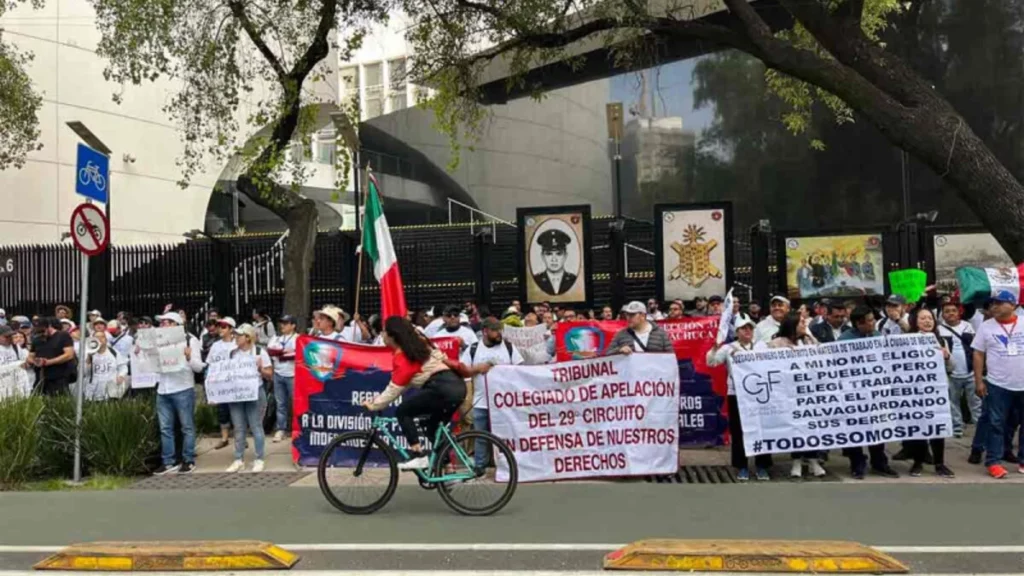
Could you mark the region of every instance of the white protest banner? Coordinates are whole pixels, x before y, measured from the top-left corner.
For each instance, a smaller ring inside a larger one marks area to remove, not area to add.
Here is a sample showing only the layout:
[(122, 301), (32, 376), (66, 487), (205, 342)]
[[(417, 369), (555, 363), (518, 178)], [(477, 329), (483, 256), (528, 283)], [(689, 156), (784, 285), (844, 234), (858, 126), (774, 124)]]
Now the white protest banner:
[(132, 351), (130, 358), (130, 384), (132, 389), (143, 389), (156, 387), (159, 375), (157, 371), (157, 366), (148, 352), (141, 349)]
[[(166, 327), (142, 329), (137, 331), (135, 343), (137, 350), (132, 355), (132, 367), (133, 381), (136, 374), (167, 373), (180, 371), (187, 369), (187, 362), (184, 353), (186, 345), (186, 337), (183, 326), (170, 326)], [(137, 385), (133, 382), (133, 388), (144, 387), (151, 387)], [(139, 372), (135, 372), (138, 365)]]
[(730, 289), (724, 299), (723, 307), (718, 329), (716, 340), (716, 344), (720, 345), (724, 343), (727, 339), (734, 321), (734, 304), (733, 289)]
[(28, 373), (23, 367), (23, 361), (16, 361), (0, 365), (0, 399), (27, 397), (31, 392), (31, 387)]
[[(652, 354), (604, 357), (542, 366), (494, 366), (487, 375), (487, 389), (492, 433), (509, 443), (515, 452), (521, 482), (591, 477), (614, 477), (674, 473), (678, 471), (679, 384), (678, 364), (673, 354)], [(507, 466), (499, 458), (497, 480), (507, 479)]]
[(751, 455), (832, 449), (885, 443), (890, 441), (949, 437), (952, 433), (947, 380), (943, 355), (934, 336), (929, 333), (860, 339), (791, 349), (783, 348), (742, 353), (733, 356), (731, 376), (737, 393), (746, 451)]
[(547, 364), (551, 358), (548, 353), (547, 346), (548, 329), (543, 324), (531, 327), (522, 327), (506, 326), (503, 330), (503, 336), (517, 348), (522, 356), (525, 364), (530, 365)]
[(209, 365), (205, 381), (205, 390), (208, 403), (213, 404), (254, 401), (259, 399), (259, 388), (262, 384), (257, 362), (257, 356), (250, 354), (241, 354), (235, 354), (229, 359)]

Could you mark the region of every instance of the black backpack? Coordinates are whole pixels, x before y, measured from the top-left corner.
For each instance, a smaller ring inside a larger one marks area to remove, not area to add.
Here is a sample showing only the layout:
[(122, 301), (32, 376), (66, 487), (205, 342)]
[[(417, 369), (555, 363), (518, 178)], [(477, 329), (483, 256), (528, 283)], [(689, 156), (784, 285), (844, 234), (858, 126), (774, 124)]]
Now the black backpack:
[[(470, 350), (470, 357), (471, 363), (475, 363), (475, 356), (478, 348), (479, 342), (476, 342), (471, 345)], [(513, 347), (512, 343), (504, 339), (503, 342), (509, 355), (509, 359), (510, 363), (512, 362), (513, 352)]]

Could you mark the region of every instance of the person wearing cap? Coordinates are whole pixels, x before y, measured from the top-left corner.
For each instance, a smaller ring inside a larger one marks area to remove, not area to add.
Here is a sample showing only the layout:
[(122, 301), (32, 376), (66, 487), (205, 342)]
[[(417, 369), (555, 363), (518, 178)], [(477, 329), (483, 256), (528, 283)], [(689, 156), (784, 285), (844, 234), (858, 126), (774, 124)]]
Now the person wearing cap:
[[(738, 470), (737, 478), (741, 483), (750, 480), (749, 461), (745, 449), (739, 408), (732, 376), (732, 356), (739, 352), (755, 350), (753, 340), (755, 323), (747, 316), (736, 316), (733, 327), (737, 339), (727, 344), (717, 344), (707, 353), (706, 362), (711, 367), (726, 364), (729, 374), (727, 396), (730, 434), (731, 438), (731, 465)], [(770, 481), (769, 471), (773, 463), (771, 454), (755, 455), (756, 478), (760, 481)]]
[(847, 328), (847, 311), (845, 306), (838, 302), (833, 302), (829, 301), (826, 306), (825, 319), (823, 322), (812, 322), (810, 329), (813, 336), (821, 343), (829, 343), (838, 341), (840, 337)]
[(258, 333), (253, 325), (246, 323), (234, 330), (236, 347), (229, 356), (250, 355), (256, 357), (255, 369), (260, 380), (257, 401), (233, 402), (227, 404), (229, 410), (234, 431), (235, 446), (233, 463), (226, 469), (227, 474), (239, 472), (245, 468), (244, 453), (247, 446), (246, 436), (248, 431), (253, 435), (255, 456), (252, 469), (254, 473), (262, 472), (265, 467), (265, 435), (263, 427), (263, 417), (267, 402), (266, 389), (262, 382), (273, 377), (273, 367), (270, 357), (265, 350), (257, 346)]
[[(205, 365), (207, 367), (229, 360), (232, 353), (237, 347), (235, 335), (236, 321), (230, 317), (225, 317), (216, 321), (216, 329), (217, 339), (211, 343), (204, 359)], [(217, 404), (217, 410), (218, 422), (222, 439), (214, 447), (217, 451), (226, 447), (230, 444), (230, 431), (232, 422), (229, 408), (227, 404)]]
[[(195, 466), (195, 446), (196, 438), (194, 418), (196, 396), (194, 374), (202, 372), (204, 366), (201, 359), (200, 344), (196, 338), (186, 333), (185, 347), (183, 352), (185, 366), (179, 370), (171, 372), (160, 372), (156, 405), (161, 437), (162, 465), (154, 474), (161, 475), (175, 472), (186, 473), (194, 472)], [(183, 326), (183, 318), (177, 312), (168, 312), (155, 318), (163, 328)], [(176, 462), (175, 429), (176, 422), (180, 425), (182, 436), (181, 463)]]
[(273, 376), (274, 394), (276, 402), (276, 431), (272, 441), (277, 443), (283, 440), (286, 435), (290, 435), (292, 418), (291, 412), (294, 395), (294, 385), (296, 346), (296, 320), (294, 316), (286, 314), (279, 319), (279, 332), (270, 342), (266, 351), (273, 363)]
[(777, 333), (783, 319), (790, 310), (790, 301), (786, 298), (780, 295), (774, 295), (770, 301), (770, 315), (759, 322), (755, 330), (755, 343), (762, 343), (766, 344), (772, 340)]
[[(521, 353), (511, 342), (503, 340), (503, 324), (493, 317), (487, 317), (482, 322), (482, 340), (469, 346), (461, 355), (460, 362), (467, 367), (471, 381), (473, 402), (471, 415), (474, 430), (490, 431), (489, 411), (485, 377), (492, 367), (498, 365), (519, 365), (525, 363)], [(486, 451), (486, 442), (477, 440), (474, 450), (475, 463), (478, 470), (487, 467), (489, 455)]]
[[(991, 477), (998, 479), (1006, 478), (1007, 472), (999, 461), (1007, 448), (1005, 435), (1011, 410), (1024, 411), (1024, 324), (1016, 313), (1018, 298), (1008, 291), (1002, 290), (992, 297), (992, 317), (981, 324), (972, 342), (974, 381), (977, 395), (983, 399), (988, 411), (987, 438), (985, 445), (985, 465)], [(1020, 445), (1017, 456), (1019, 473), (1024, 473), (1024, 444)]]
[(565, 266), (567, 259), (567, 247), (572, 241), (569, 235), (559, 229), (549, 229), (538, 236), (537, 243), (540, 247), (545, 270), (533, 275), (534, 282), (539, 289), (549, 295), (556, 296), (565, 294), (571, 290), (577, 279), (576, 275), (565, 270)]
[(97, 318), (90, 324), (93, 336), (98, 345), (97, 351), (88, 354), (86, 358), (84, 398), (91, 401), (105, 401), (111, 399), (121, 398), (126, 391), (129, 357), (118, 354), (113, 348), (109, 346), (106, 329), (107, 322), (101, 318)]
[(46, 329), (43, 335), (32, 343), (32, 348), (28, 361), (40, 369), (42, 394), (51, 396), (65, 394), (69, 392), (70, 383), (76, 379), (77, 364), (73, 341), (69, 333), (63, 330), (65, 325), (57, 318), (51, 318), (44, 321)]
[(77, 330), (77, 325), (71, 320), (67, 318), (59, 319), (60, 325), (60, 329), (65, 332), (70, 333)]
[(58, 305), (55, 309), (55, 317), (59, 320), (65, 319), (69, 319), (73, 316), (71, 308), (65, 305)]
[(623, 354), (628, 355), (634, 352), (644, 352), (657, 353), (674, 351), (671, 342), (666, 332), (656, 324), (648, 321), (647, 316), (647, 309), (642, 302), (634, 301), (627, 304), (623, 309), (627, 316), (627, 327), (617, 332), (613, 338), (605, 354)]
[(460, 308), (456, 306), (449, 306), (444, 312), (443, 319), (444, 323), (443, 327), (432, 335), (427, 334), (431, 337), (456, 337), (461, 340), (460, 351), (479, 341), (476, 334), (472, 329), (462, 323), (462, 313)]
[(878, 323), (876, 330), (883, 335), (897, 335), (909, 332), (909, 316), (905, 311), (907, 305), (907, 301), (905, 297), (895, 294), (888, 297), (885, 304), (885, 316)]
[[(838, 338), (839, 342), (875, 337), (880, 335), (876, 328), (876, 324), (873, 310), (865, 305), (858, 305), (853, 311), (850, 317), (852, 328), (842, 333)], [(871, 467), (873, 472), (884, 477), (896, 478), (900, 475), (892, 469), (886, 456), (884, 443), (868, 446)], [(863, 447), (844, 448), (843, 454), (850, 459), (851, 473), (854, 479), (864, 479), (867, 470), (868, 460), (864, 454)]]
[(107, 323), (108, 340), (109, 346), (115, 350), (119, 356), (130, 359), (131, 352), (134, 346), (134, 339), (118, 320), (112, 320)]
[(724, 303), (724, 298), (720, 295), (715, 294), (708, 298), (708, 307), (709, 315), (714, 316), (722, 315)]

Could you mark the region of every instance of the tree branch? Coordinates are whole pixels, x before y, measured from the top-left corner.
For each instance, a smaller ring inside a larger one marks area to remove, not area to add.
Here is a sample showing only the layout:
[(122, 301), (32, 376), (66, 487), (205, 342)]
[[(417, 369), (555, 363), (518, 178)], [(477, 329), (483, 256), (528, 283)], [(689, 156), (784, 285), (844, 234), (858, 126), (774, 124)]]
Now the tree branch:
[(248, 15), (243, 4), (240, 0), (229, 0), (228, 5), (233, 15), (239, 22), (243, 29), (274, 71), (279, 80), (283, 81), (286, 75), (285, 71), (278, 56), (271, 50), (254, 24)]
[(320, 19), (313, 40), (301, 58), (297, 61), (288, 75), (290, 79), (300, 84), (316, 65), (328, 55), (330, 48), (328, 37), (336, 24), (337, 6), (338, 0), (321, 0)]
[(862, 20), (865, 0), (847, 0), (838, 6), (834, 13), (837, 18), (859, 26)]

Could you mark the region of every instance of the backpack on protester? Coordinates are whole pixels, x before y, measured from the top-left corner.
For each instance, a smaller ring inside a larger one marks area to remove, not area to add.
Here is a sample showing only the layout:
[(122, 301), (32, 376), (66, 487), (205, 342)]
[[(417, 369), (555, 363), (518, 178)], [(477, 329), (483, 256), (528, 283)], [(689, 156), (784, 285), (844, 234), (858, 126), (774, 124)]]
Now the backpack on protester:
[[(462, 371), (456, 370), (459, 375), (467, 380), (467, 392), (466, 397), (463, 402), (459, 407), (458, 411), (460, 415), (464, 416), (468, 423), (472, 424), (472, 413), (474, 393), (474, 383), (472, 378), (468, 376)], [(475, 357), (479, 346), (479, 342), (475, 342), (469, 347), (470, 365), (475, 364)], [(502, 340), (509, 356), (509, 362), (511, 365), (513, 354), (513, 346), (511, 342), (507, 340)]]

